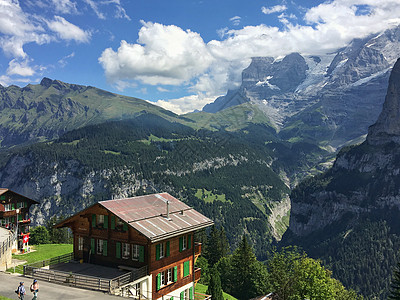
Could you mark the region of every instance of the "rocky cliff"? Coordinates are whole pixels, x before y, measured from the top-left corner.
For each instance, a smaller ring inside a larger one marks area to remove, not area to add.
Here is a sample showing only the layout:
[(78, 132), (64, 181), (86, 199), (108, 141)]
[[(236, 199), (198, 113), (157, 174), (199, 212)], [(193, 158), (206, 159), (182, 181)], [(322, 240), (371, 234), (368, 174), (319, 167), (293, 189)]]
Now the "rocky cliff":
[(324, 145), (328, 144), (336, 148), (351, 140), (359, 138), (367, 133), (368, 127), (375, 122), (381, 110), (391, 67), (395, 62), (400, 51), (400, 26), (371, 36), (364, 39), (353, 40), (348, 46), (332, 54), (313, 56), (304, 56), (297, 53), (293, 53), (281, 59), (277, 59), (269, 57), (257, 57), (253, 59), (249, 67), (242, 72), (242, 83), (239, 89), (228, 92), (226, 96), (218, 98), (215, 102), (204, 106), (203, 111), (214, 113), (228, 107), (240, 104), (247, 101), (259, 106), (274, 125), (284, 140), (299, 139), (310, 140)]
[[(345, 148), (340, 151), (332, 168), (324, 174), (304, 181), (291, 193), (291, 215), (289, 229), (285, 236), (286, 242), (293, 242), (303, 246), (307, 251), (331, 265), (334, 272), (344, 283), (360, 289), (368, 298), (374, 296), (383, 299), (387, 296), (392, 267), (399, 258), (400, 242), (399, 222), (400, 218), (400, 118), (399, 112), (400, 102), (400, 60), (398, 60), (392, 70), (383, 109), (376, 123), (370, 127), (366, 141), (359, 145)], [(361, 274), (356, 278), (349, 276), (352, 272)], [(374, 273), (379, 274), (375, 280), (371, 277)], [(371, 282), (376, 282), (375, 290)], [(358, 261), (354, 256), (358, 256)]]

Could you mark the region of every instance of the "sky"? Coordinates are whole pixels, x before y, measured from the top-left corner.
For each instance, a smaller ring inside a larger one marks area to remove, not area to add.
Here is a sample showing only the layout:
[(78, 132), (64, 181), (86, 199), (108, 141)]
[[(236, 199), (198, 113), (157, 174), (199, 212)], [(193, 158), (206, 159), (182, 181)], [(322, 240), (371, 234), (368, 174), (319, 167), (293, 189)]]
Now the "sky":
[(270, 56), (277, 58), (296, 51), (304, 55), (321, 55), (332, 52), (346, 45), (354, 38), (361, 38), (400, 24), (400, 0), (247, 0), (75, 0), (0, 0), (0, 84), (5, 87), (13, 84), (22, 87), (28, 84), (38, 84), (44, 76), (70, 83), (92, 86), (120, 94), (144, 99), (180, 114), (198, 110), (241, 83), (241, 73), (255, 56)]

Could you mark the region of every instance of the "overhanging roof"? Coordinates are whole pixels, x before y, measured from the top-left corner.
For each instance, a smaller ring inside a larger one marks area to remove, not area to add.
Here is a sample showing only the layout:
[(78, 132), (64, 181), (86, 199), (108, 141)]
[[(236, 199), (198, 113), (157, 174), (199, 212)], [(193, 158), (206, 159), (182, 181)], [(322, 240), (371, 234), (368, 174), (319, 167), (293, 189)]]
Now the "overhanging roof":
[[(213, 224), (213, 221), (203, 215), (187, 205), (167, 193), (161, 193), (130, 198), (101, 201), (99, 204), (114, 214), (151, 240), (153, 243), (171, 237), (207, 227)], [(167, 201), (168, 203), (169, 219), (167, 216)]]
[(2, 195), (7, 192), (11, 192), (12, 193), (20, 196), (27, 199), (28, 200), (34, 203), (35, 204), (39, 204), (39, 202), (37, 201), (22, 195), (15, 192), (7, 188), (0, 188), (0, 195)]

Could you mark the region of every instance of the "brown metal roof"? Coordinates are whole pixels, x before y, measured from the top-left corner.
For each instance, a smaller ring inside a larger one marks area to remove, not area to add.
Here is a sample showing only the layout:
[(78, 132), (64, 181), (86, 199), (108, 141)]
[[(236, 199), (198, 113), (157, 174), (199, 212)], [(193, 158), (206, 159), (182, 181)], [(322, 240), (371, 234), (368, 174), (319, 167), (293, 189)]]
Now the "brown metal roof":
[[(154, 242), (195, 230), (207, 227), (213, 224), (213, 221), (167, 193), (154, 194), (129, 198), (103, 201), (98, 203), (124, 221), (141, 233)], [(169, 218), (167, 218), (167, 201), (169, 204)]]

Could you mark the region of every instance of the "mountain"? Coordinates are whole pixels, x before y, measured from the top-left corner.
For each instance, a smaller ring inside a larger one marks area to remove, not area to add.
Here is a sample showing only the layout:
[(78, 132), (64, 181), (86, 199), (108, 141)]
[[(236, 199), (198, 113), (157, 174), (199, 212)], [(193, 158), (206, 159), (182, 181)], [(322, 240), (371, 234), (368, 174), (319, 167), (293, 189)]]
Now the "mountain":
[(347, 46), (331, 54), (315, 56), (303, 56), (298, 53), (293, 53), (279, 59), (275, 59), (271, 57), (253, 57), (251, 64), (242, 73), (242, 84), (238, 89), (229, 91), (226, 96), (218, 98), (214, 103), (208, 104), (202, 110), (206, 112), (215, 113), (227, 108), (245, 103), (251, 103), (263, 111), (277, 131), (282, 139), (289, 140), (304, 140), (337, 148), (349, 141), (360, 138), (367, 133), (367, 129), (376, 119), (381, 110), (391, 67), (395, 62), (400, 51), (400, 27), (396, 27), (363, 39), (355, 39)]
[(311, 255), (322, 259), (333, 271), (334, 275), (346, 285), (361, 291), (369, 299), (375, 297), (386, 299), (393, 269), (400, 257), (400, 117), (399, 113), (400, 101), (400, 58), (392, 69), (383, 109), (375, 124), (370, 127), (366, 141), (359, 145), (345, 148), (340, 151), (332, 168), (323, 174), (302, 182), (291, 194), (291, 212), (289, 229), (284, 238), (285, 243), (294, 243), (300, 245)]
[(178, 116), (169, 111), (165, 110), (146, 101), (130, 97), (122, 96), (92, 87), (65, 83), (60, 81), (44, 78), (39, 85), (30, 84), (23, 88), (15, 86), (4, 87), (0, 86), (0, 144), (2, 148), (36, 141), (53, 139), (70, 130), (93, 124), (97, 124), (110, 120), (117, 120), (130, 118), (146, 112), (159, 115), (168, 120), (179, 121)]
[[(56, 215), (69, 215), (101, 200), (165, 191), (181, 199), (215, 221), (216, 224), (225, 226), (230, 243), (234, 245), (241, 239), (241, 235), (246, 231), (252, 241), (258, 256), (264, 258), (273, 240), (280, 239), (288, 225), (289, 201), (289, 189), (272, 166), (274, 162), (274, 153), (255, 139), (251, 141), (243, 137), (244, 133), (222, 131), (196, 130), (181, 124), (169, 121), (157, 115), (146, 113), (129, 120), (115, 121), (83, 127), (66, 133), (58, 139), (3, 151), (0, 161), (0, 181), (2, 185), (41, 201), (31, 212), (36, 224), (40, 224), (49, 217)], [(261, 127), (254, 131), (263, 131)]]

